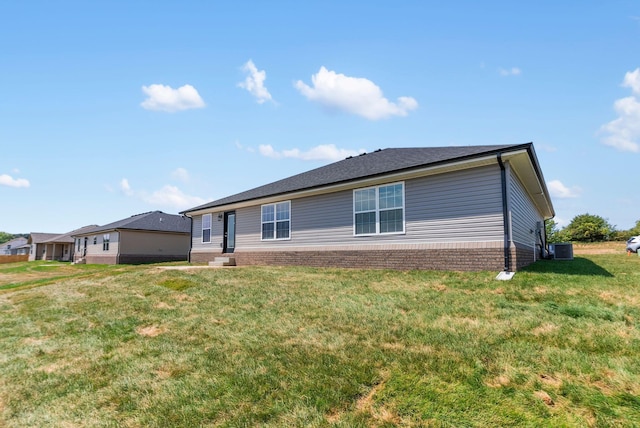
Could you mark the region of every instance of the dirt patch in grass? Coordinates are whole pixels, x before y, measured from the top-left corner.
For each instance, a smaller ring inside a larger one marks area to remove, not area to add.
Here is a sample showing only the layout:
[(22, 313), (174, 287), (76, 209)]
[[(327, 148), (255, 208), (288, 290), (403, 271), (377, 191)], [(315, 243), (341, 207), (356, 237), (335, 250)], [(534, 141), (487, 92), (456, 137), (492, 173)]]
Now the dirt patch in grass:
[(541, 382), (547, 385), (551, 386), (555, 388), (559, 388), (563, 385), (561, 380), (549, 375), (544, 374), (540, 374), (540, 378)]
[(535, 328), (531, 331), (534, 336), (539, 336), (548, 334), (556, 331), (560, 328), (559, 327), (555, 325), (550, 323), (547, 323)]
[(404, 352), (408, 352), (418, 354), (430, 354), (435, 352), (432, 346), (426, 345), (406, 346), (405, 344), (397, 342), (392, 343), (383, 343), (379, 346), (383, 349), (391, 351)]
[(379, 392), (383, 390), (389, 377), (389, 373), (383, 373), (381, 382), (374, 386), (367, 395), (361, 397), (356, 403), (356, 411), (369, 414), (374, 420), (383, 424), (397, 424), (401, 422), (400, 417), (385, 407), (380, 405), (376, 406), (375, 397)]
[(190, 302), (194, 301), (194, 298), (186, 294), (180, 294), (173, 296), (176, 301), (179, 302)]
[(165, 328), (156, 326), (154, 325), (150, 325), (152, 326), (141, 327), (137, 329), (136, 330), (139, 335), (147, 337), (155, 337), (165, 332), (166, 330)]
[(534, 392), (534, 396), (544, 402), (546, 405), (551, 407), (555, 405), (555, 403), (548, 393), (543, 390), (539, 390)]
[(160, 302), (154, 306), (156, 307), (154, 308), (159, 309), (173, 309), (173, 307), (168, 304), (164, 302)]
[(511, 382), (510, 378), (503, 374), (498, 376), (497, 376), (493, 379), (491, 381), (485, 382), (486, 385), (492, 388), (498, 388), (508, 386)]
[(35, 338), (29, 337), (22, 340), (25, 345), (34, 346), (39, 346), (43, 344), (48, 339), (46, 338)]

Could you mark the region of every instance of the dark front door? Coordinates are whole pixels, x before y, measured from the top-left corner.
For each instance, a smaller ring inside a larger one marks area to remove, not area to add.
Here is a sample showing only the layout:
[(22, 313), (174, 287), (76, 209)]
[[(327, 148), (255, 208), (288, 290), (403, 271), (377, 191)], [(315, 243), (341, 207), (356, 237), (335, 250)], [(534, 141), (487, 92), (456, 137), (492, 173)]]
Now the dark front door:
[(235, 212), (233, 211), (231, 212), (225, 212), (224, 217), (224, 230), (223, 253), (233, 253), (235, 248), (235, 234), (236, 229)]

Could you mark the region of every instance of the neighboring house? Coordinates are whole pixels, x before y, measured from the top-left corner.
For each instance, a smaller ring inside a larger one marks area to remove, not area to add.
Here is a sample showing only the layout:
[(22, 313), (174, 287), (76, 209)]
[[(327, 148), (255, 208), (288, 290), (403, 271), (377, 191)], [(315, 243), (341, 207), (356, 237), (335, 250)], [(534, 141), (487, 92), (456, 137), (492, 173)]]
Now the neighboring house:
[(28, 254), (28, 250), (24, 247), (27, 242), (27, 238), (22, 237), (18, 237), (4, 243), (0, 244), (0, 255), (21, 255)]
[(390, 148), (354, 157), (183, 211), (193, 219), (191, 262), (210, 262), (217, 256), (233, 256), (237, 265), (295, 265), (411, 269), (480, 270), (514, 271), (533, 262), (545, 252), (546, 242), (544, 222), (556, 215), (532, 143), (517, 145), (414, 148)]
[(97, 226), (79, 233), (72, 234), (75, 241), (75, 251), (74, 262), (78, 263), (103, 264), (125, 264), (148, 263), (168, 261), (183, 261), (188, 259), (190, 245), (191, 219), (184, 216), (167, 214), (160, 211), (154, 211), (136, 215), (102, 226)]
[[(62, 234), (56, 233), (48, 233), (32, 232), (28, 238), (29, 252), (29, 261), (40, 260), (52, 260), (52, 257), (47, 257), (47, 245), (45, 242), (50, 239), (53, 239)], [(53, 248), (49, 248), (49, 253), (53, 252)]]
[(29, 251), (29, 261), (38, 260), (45, 260), (68, 261), (73, 260), (74, 252), (74, 243), (73, 234), (97, 227), (96, 225), (91, 225), (62, 234), (54, 233), (31, 233), (28, 239)]

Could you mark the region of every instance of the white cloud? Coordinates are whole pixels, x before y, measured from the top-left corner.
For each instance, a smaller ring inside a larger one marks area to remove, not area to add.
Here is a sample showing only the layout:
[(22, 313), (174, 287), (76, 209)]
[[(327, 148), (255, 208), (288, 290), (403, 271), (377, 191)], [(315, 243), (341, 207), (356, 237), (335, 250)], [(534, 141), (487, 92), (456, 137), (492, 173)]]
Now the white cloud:
[(30, 183), (27, 179), (19, 178), (14, 178), (7, 174), (0, 174), (0, 185), (11, 187), (20, 188), (26, 188), (30, 187)]
[(149, 86), (142, 86), (142, 90), (149, 97), (141, 103), (142, 108), (149, 110), (172, 112), (190, 109), (202, 108), (206, 105), (195, 88), (187, 84), (176, 89), (160, 84), (153, 84)]
[(146, 202), (150, 204), (164, 206), (174, 208), (180, 210), (203, 204), (207, 201), (199, 197), (187, 195), (175, 186), (165, 185), (164, 187), (148, 195), (143, 195), (142, 199)]
[(406, 116), (411, 110), (415, 110), (419, 105), (413, 97), (399, 97), (396, 103), (390, 101), (384, 97), (381, 89), (371, 81), (365, 78), (350, 77), (327, 70), (323, 65), (317, 74), (312, 75), (313, 88), (299, 80), (295, 84), (296, 89), (309, 100), (317, 102), (326, 107), (344, 111), (364, 117), (370, 120), (377, 120), (395, 116)]
[(521, 69), (517, 67), (513, 67), (509, 69), (500, 68), (498, 71), (501, 76), (517, 76), (521, 74)]
[(128, 196), (132, 196), (134, 193), (128, 181), (128, 179), (124, 178), (120, 181), (120, 188), (124, 194)]
[(634, 93), (640, 95), (640, 68), (638, 68), (632, 72), (627, 72), (624, 79), (622, 87), (630, 87)]
[[(614, 109), (618, 116), (617, 118), (602, 126), (599, 131), (609, 134), (601, 140), (604, 144), (615, 148), (620, 151), (636, 152), (640, 152), (640, 101), (633, 95), (631, 96), (619, 99), (614, 102)], [(633, 93), (640, 95), (640, 67), (634, 71), (626, 73), (622, 86), (631, 88)]]
[(206, 200), (200, 197), (188, 195), (181, 191), (178, 187), (170, 185), (166, 185), (160, 189), (150, 193), (143, 191), (134, 191), (125, 177), (120, 182), (120, 188), (127, 197), (134, 197), (152, 205), (173, 208), (179, 210), (189, 208), (193, 206), (204, 204)]
[(281, 154), (275, 151), (271, 145), (260, 145), (259, 148), (259, 153), (263, 155), (264, 156), (274, 158), (281, 158), (282, 156)]
[(242, 70), (248, 74), (243, 82), (236, 84), (241, 88), (245, 89), (254, 96), (259, 104), (272, 100), (272, 96), (264, 85), (264, 81), (266, 80), (266, 72), (263, 70), (258, 70), (252, 61), (253, 60), (249, 60), (243, 65)]
[(188, 171), (184, 168), (179, 167), (175, 170), (171, 172), (171, 176), (175, 179), (184, 182), (188, 182), (190, 178)]
[(561, 199), (572, 198), (577, 198), (582, 190), (578, 187), (567, 188), (561, 181), (557, 180), (552, 180), (547, 183), (548, 188), (551, 195), (553, 197)]
[(302, 151), (296, 148), (279, 152), (274, 149), (271, 145), (259, 145), (259, 152), (264, 156), (276, 159), (283, 158), (290, 158), (315, 161), (335, 161), (344, 159), (349, 156), (356, 156), (365, 151), (364, 149), (357, 150), (343, 149), (338, 148), (333, 144), (327, 144), (323, 145), (319, 145), (306, 151)]

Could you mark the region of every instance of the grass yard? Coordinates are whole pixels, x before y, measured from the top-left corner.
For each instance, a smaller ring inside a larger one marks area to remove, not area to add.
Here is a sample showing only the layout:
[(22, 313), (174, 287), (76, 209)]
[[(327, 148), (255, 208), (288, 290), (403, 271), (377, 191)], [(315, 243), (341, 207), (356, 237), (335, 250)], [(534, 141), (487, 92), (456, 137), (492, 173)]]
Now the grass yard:
[(520, 426), (640, 426), (640, 257), (621, 254), (586, 254), (571, 262), (541, 261), (506, 282), (493, 280), (497, 273), (409, 272), (268, 267), (184, 270), (163, 270), (153, 266), (48, 266), (23, 263), (0, 266), (0, 427), (156, 427), (179, 426), (261, 427)]

